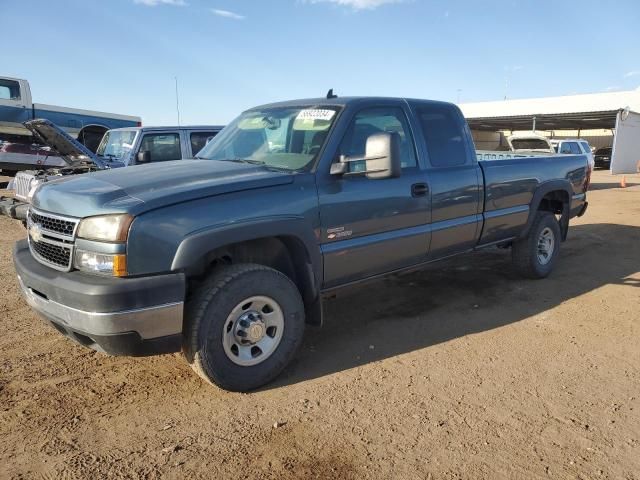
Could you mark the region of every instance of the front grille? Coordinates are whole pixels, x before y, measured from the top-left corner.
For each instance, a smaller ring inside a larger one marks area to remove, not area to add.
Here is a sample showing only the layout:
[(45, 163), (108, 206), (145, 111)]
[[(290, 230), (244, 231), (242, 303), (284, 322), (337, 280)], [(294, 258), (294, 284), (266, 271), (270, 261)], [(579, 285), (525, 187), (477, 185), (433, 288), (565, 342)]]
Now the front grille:
[(36, 257), (43, 261), (65, 269), (69, 268), (71, 261), (71, 257), (72, 247), (57, 245), (43, 241), (35, 241), (31, 239), (30, 243), (32, 250), (36, 255)]
[(77, 223), (76, 221), (67, 220), (55, 217), (42, 215), (31, 211), (30, 215), (32, 223), (39, 224), (43, 230), (58, 233), (65, 236), (72, 237)]
[(31, 251), (34, 258), (40, 262), (55, 269), (65, 271), (71, 271), (74, 251), (75, 230), (79, 220), (43, 212), (30, 208), (27, 220), (28, 238)]

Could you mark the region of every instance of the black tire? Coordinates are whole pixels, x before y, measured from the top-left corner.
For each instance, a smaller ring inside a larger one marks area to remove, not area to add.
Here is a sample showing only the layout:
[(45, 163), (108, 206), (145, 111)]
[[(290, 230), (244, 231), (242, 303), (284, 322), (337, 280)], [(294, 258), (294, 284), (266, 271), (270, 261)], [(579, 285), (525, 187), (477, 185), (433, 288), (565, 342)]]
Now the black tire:
[[(559, 254), (561, 239), (561, 232), (559, 223), (554, 214), (550, 212), (538, 211), (527, 236), (513, 243), (512, 250), (512, 261), (518, 273), (527, 278), (536, 279), (546, 278), (553, 270)], [(539, 251), (539, 243), (543, 235), (543, 231), (547, 235), (549, 231), (553, 237), (553, 251), (545, 260), (543, 252), (541, 254), (542, 258), (538, 255)]]
[[(298, 289), (288, 277), (276, 270), (258, 264), (239, 264), (223, 267), (215, 272), (202, 284), (188, 301), (186, 307), (186, 322), (183, 348), (185, 357), (195, 371), (205, 380), (227, 390), (242, 392), (253, 390), (271, 381), (278, 376), (293, 358), (302, 341), (305, 324), (304, 306)], [(279, 342), (270, 355), (258, 364), (249, 366), (239, 365), (230, 359), (223, 344), (228, 317), (239, 304), (249, 298), (256, 296), (265, 296), (276, 301), (283, 314), (284, 326)]]

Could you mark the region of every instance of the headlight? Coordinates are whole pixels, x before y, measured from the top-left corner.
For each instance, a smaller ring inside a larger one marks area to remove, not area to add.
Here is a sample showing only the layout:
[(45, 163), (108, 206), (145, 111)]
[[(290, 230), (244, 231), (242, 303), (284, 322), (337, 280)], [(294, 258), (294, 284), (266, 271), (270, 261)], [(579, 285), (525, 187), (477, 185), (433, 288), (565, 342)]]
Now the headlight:
[(92, 273), (121, 277), (127, 275), (126, 264), (126, 254), (106, 254), (93, 252), (77, 249), (75, 253), (75, 267), (81, 270)]
[(77, 236), (84, 239), (109, 242), (124, 242), (127, 240), (129, 228), (134, 218), (127, 214), (115, 214), (110, 215), (91, 217), (86, 218), (81, 221), (78, 228)]

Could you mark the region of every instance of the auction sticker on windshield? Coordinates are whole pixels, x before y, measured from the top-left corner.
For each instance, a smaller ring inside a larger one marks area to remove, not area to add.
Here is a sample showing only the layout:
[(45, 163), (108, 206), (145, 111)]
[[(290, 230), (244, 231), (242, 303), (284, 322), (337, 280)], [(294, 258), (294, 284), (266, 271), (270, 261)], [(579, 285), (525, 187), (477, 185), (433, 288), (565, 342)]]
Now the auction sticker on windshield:
[(336, 112), (334, 110), (324, 109), (306, 109), (300, 111), (296, 117), (296, 120), (321, 120), (328, 121), (332, 119)]

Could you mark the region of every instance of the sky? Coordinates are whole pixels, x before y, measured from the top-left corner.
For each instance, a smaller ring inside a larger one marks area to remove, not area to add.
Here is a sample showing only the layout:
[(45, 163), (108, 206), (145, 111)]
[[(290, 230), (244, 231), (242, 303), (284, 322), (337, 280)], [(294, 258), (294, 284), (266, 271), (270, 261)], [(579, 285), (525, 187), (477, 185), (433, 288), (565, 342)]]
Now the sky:
[(381, 95), (466, 102), (638, 89), (640, 85), (640, 2), (636, 0), (595, 1), (579, 0), (149, 0), (0, 0), (0, 20), (3, 42), (0, 75), (28, 79), (34, 102), (141, 116), (145, 125), (177, 124), (175, 80), (177, 76), (181, 124), (226, 124), (246, 108), (279, 100), (324, 96), (330, 87), (339, 95)]

